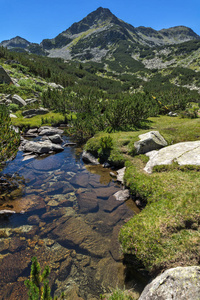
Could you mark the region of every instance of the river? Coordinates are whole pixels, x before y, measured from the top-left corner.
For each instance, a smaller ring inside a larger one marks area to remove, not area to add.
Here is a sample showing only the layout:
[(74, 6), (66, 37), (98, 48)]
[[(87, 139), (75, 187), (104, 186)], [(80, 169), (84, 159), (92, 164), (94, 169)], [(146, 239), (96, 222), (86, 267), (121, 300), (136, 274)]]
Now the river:
[[(7, 164), (0, 175), (7, 177), (10, 183), (9, 192), (2, 192), (0, 199), (0, 210), (8, 210), (16, 213), (0, 214), (0, 299), (28, 299), (24, 280), (30, 275), (31, 258), (36, 255), (43, 271), (45, 265), (49, 265), (51, 270), (49, 278), (53, 294), (58, 296), (64, 291), (67, 299), (99, 299), (100, 294), (108, 292), (117, 287), (124, 288), (126, 284), (126, 268), (123, 264), (118, 237), (120, 227), (138, 211), (131, 198), (125, 203), (116, 200), (112, 195), (122, 187), (111, 178), (109, 169), (99, 166), (85, 165), (81, 158), (81, 149), (74, 146), (65, 147), (63, 152), (52, 155), (38, 157), (23, 161), (23, 154), (20, 150), (15, 159)], [(63, 137), (65, 142), (69, 141), (68, 137)]]

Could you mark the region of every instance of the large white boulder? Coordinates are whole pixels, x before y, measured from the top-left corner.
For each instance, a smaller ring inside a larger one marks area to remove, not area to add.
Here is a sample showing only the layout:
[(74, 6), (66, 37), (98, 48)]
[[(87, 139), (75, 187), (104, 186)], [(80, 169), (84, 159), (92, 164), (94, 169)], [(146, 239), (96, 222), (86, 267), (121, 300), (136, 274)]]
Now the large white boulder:
[(158, 151), (153, 151), (145, 154), (150, 157), (150, 158), (144, 169), (146, 172), (151, 173), (153, 169), (154, 166), (159, 165), (169, 165), (173, 163), (173, 162), (177, 162), (180, 165), (200, 165), (200, 141), (196, 141), (192, 142), (183, 142), (179, 143), (163, 148)]
[(200, 300), (200, 267), (196, 266), (191, 266), (189, 267), (180, 267), (174, 268), (167, 270), (162, 274), (157, 277), (149, 284), (145, 288), (140, 296), (139, 300), (170, 300), (172, 299), (177, 300), (181, 299), (194, 300)]

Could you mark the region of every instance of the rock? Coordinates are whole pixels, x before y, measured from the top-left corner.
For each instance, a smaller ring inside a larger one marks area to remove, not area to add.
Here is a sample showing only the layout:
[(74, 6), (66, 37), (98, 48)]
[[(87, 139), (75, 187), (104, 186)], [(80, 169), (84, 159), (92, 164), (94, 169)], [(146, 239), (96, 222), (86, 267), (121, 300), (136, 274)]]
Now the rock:
[(128, 189), (124, 189), (126, 190), (121, 190), (115, 193), (114, 196), (116, 199), (116, 200), (121, 201), (125, 201), (129, 199), (130, 198), (130, 194)]
[(146, 154), (146, 155), (150, 157), (150, 159), (146, 165), (144, 169), (147, 173), (151, 173), (153, 169), (154, 166), (159, 165), (168, 165), (174, 163), (172, 162), (176, 162), (180, 165), (200, 165), (200, 141), (196, 141), (192, 142), (183, 142), (172, 145), (164, 148), (152, 153), (151, 152)]
[(176, 114), (178, 113), (174, 113), (170, 111), (168, 114), (168, 116), (175, 117), (179, 116)]
[(14, 114), (10, 113), (10, 118), (16, 118), (18, 117)]
[(29, 98), (31, 99), (27, 99), (25, 100), (27, 104), (29, 104), (33, 103), (38, 102), (38, 99), (34, 98)]
[(38, 133), (38, 128), (37, 127), (35, 128), (30, 129), (26, 132), (29, 134), (34, 134)]
[(19, 96), (15, 94), (14, 96), (13, 94), (12, 101), (12, 102), (20, 106), (20, 107), (25, 106), (26, 106), (26, 102)]
[[(54, 170), (58, 170), (61, 166), (62, 164), (62, 160), (61, 160), (55, 155), (51, 155), (47, 157), (44, 158), (46, 159), (41, 159), (40, 157), (32, 162), (32, 166), (35, 170), (45, 172)], [(42, 183), (44, 183), (43, 179), (41, 179), (40, 182), (37, 179), (37, 186), (34, 185), (35, 188), (40, 188)]]
[(110, 163), (106, 162), (103, 164), (103, 168), (110, 168), (111, 167)]
[(79, 251), (87, 253), (93, 256), (103, 257), (108, 251), (109, 243), (109, 238), (100, 235), (87, 224), (83, 221), (82, 217), (68, 217), (68, 219), (63, 223), (62, 218), (58, 219), (56, 228), (51, 232), (52, 238), (57, 240), (58, 243), (65, 247), (69, 248), (73, 247), (74, 248), (78, 246)]
[(59, 152), (64, 150), (62, 146), (52, 143), (49, 141), (38, 142), (28, 141), (28, 143), (27, 141), (23, 147), (22, 145), (22, 151), (26, 152), (30, 152), (40, 154), (49, 153), (50, 151)]
[(48, 139), (53, 143), (57, 144), (61, 144), (63, 141), (63, 140), (59, 134), (54, 134), (56, 135), (49, 136)]
[(44, 108), (40, 108), (38, 109), (31, 109), (23, 111), (22, 114), (24, 116), (28, 116), (32, 115), (30, 116), (41, 115), (46, 114), (50, 111), (48, 109)]
[(56, 89), (64, 89), (64, 87), (62, 85), (54, 83), (48, 83), (49, 86)]
[(33, 155), (28, 154), (30, 155), (25, 155), (23, 159), (21, 160), (24, 161), (35, 158), (38, 156), (33, 154)]
[(98, 209), (98, 201), (96, 196), (94, 192), (87, 192), (79, 194), (77, 198), (79, 207), (79, 213), (83, 213), (96, 212)]
[(82, 186), (80, 187), (84, 187), (86, 188), (88, 186), (89, 182), (89, 175), (87, 173), (81, 172), (83, 173), (78, 173), (71, 179), (70, 183), (73, 185), (75, 185), (79, 187)]
[(175, 299), (200, 300), (200, 267), (194, 266), (189, 267), (179, 267), (170, 269), (166, 271), (162, 274), (155, 278), (151, 283), (146, 286), (139, 299), (140, 300), (148, 300), (153, 299), (162, 300)]
[(0, 210), (0, 215), (7, 216), (12, 215), (10, 214), (15, 214), (16, 212), (15, 211), (4, 209), (6, 210)]
[(123, 185), (124, 181), (124, 176), (126, 168), (127, 167), (124, 167), (118, 170), (117, 171), (117, 181), (121, 182)]
[(7, 201), (6, 203), (2, 205), (3, 210), (5, 208), (4, 212), (7, 211), (6, 207), (10, 207), (8, 214), (15, 213), (19, 213), (30, 212), (28, 211), (43, 209), (45, 206), (45, 202), (44, 202), (42, 197), (34, 195), (28, 195), (25, 197), (14, 200)]
[(68, 142), (64, 144), (63, 147), (74, 146), (77, 144), (72, 142)]
[(114, 178), (118, 177), (117, 176), (114, 172), (110, 172), (110, 176)]
[(40, 127), (38, 131), (40, 136), (47, 135), (47, 136), (51, 136), (57, 134), (62, 134), (64, 131), (60, 129), (51, 127), (49, 126), (42, 126), (44, 127)]
[(26, 137), (37, 137), (38, 135), (38, 129), (36, 128), (32, 128), (34, 129), (30, 129), (23, 135)]
[(165, 146), (167, 146), (167, 142), (165, 140), (160, 134), (158, 131), (152, 131), (144, 134), (140, 135), (139, 134), (140, 141), (135, 142), (134, 144), (137, 154), (142, 154), (155, 150), (159, 149)]
[(88, 152), (84, 150), (82, 154), (82, 158), (83, 160), (84, 161), (94, 164), (98, 165), (99, 163), (97, 159), (91, 154)]
[(31, 215), (30, 218), (29, 216), (27, 220), (30, 225), (36, 225), (40, 223), (40, 219), (38, 215)]

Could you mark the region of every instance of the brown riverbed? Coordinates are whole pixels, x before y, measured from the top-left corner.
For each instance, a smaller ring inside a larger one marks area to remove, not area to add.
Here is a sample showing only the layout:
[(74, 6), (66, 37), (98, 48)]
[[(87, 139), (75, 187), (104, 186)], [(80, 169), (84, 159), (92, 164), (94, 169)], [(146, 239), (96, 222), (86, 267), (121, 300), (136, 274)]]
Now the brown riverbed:
[[(122, 187), (109, 176), (110, 170), (99, 166), (84, 165), (80, 156), (80, 152), (74, 147), (67, 147), (63, 152), (53, 155), (29, 160), (22, 162), (22, 153), (18, 152), (16, 159), (8, 164), (2, 173), (12, 175), (17, 173), (14, 178), (9, 179), (11, 185), (8, 192), (2, 192), (0, 198), (0, 210), (10, 210), (16, 213), (0, 216), (0, 299), (27, 299), (27, 290), (24, 285), (24, 280), (30, 275), (31, 257), (36, 256), (43, 270), (45, 265), (49, 265), (51, 269), (50, 278), (50, 284), (55, 295), (59, 296), (61, 292), (65, 292), (67, 299), (81, 298), (86, 299), (98, 299), (100, 295), (117, 287), (124, 288), (125, 284), (126, 267), (123, 265), (118, 236), (121, 225), (139, 211), (130, 198), (126, 203), (117, 201), (112, 195)], [(13, 189), (12, 181), (16, 181)]]

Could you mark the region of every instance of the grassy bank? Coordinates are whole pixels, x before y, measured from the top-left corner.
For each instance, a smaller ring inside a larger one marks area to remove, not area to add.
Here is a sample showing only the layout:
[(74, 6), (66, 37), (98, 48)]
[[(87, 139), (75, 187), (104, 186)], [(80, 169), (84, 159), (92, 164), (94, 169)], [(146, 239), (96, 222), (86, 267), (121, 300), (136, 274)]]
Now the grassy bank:
[[(31, 118), (25, 118), (22, 116), (21, 111), (19, 111), (16, 113), (17, 118), (11, 118), (12, 122), (13, 125), (22, 128), (30, 128), (39, 127), (45, 125), (55, 125), (66, 122), (65, 121), (65, 117), (60, 113), (54, 112), (50, 112), (46, 114), (42, 115), (37, 115)], [(66, 115), (67, 119), (71, 119), (71, 114), (67, 114), (69, 115)]]
[[(122, 246), (123, 253), (132, 255), (134, 259), (140, 261), (153, 276), (162, 270), (175, 266), (194, 265), (198, 265), (200, 261), (200, 203), (199, 184), (200, 168), (188, 166), (180, 167), (175, 164), (169, 167), (158, 166), (151, 175), (142, 171), (148, 159), (145, 155), (134, 156), (133, 143), (137, 140), (139, 135), (150, 130), (158, 130), (170, 144), (186, 141), (200, 140), (200, 119), (192, 119), (171, 118), (167, 116), (149, 119), (149, 129), (132, 132), (119, 132), (110, 134), (113, 141), (113, 146), (110, 152), (110, 160), (116, 162), (124, 163), (126, 167), (125, 181), (134, 196), (140, 196), (147, 204), (145, 208), (137, 215), (132, 218), (121, 230), (119, 238)], [(88, 141), (86, 145), (86, 149), (98, 154), (101, 146), (101, 138), (107, 134), (101, 133)]]

